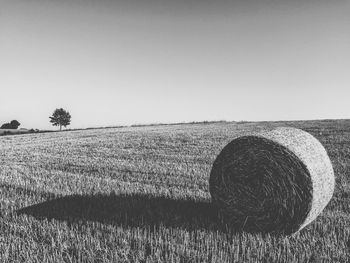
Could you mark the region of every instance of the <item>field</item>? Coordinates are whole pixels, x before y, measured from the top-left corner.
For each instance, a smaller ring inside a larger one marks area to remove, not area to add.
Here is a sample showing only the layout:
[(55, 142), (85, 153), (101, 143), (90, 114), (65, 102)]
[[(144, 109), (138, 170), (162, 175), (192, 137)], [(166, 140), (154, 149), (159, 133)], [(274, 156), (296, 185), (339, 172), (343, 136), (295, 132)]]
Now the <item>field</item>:
[(0, 136), (3, 135), (11, 135), (24, 134), (29, 132), (28, 130), (24, 129), (20, 130), (22, 129), (0, 129)]
[[(348, 262), (350, 248), (350, 120), (255, 123), (213, 123), (114, 128), (11, 136), (0, 137), (0, 229), (0, 262)], [(211, 205), (208, 187), (208, 180), (212, 164), (220, 150), (239, 132), (278, 125), (298, 127), (308, 131), (321, 141), (327, 150), (334, 167), (336, 178), (336, 189), (332, 200), (317, 220), (296, 235), (289, 237), (243, 233), (219, 224), (215, 208)]]

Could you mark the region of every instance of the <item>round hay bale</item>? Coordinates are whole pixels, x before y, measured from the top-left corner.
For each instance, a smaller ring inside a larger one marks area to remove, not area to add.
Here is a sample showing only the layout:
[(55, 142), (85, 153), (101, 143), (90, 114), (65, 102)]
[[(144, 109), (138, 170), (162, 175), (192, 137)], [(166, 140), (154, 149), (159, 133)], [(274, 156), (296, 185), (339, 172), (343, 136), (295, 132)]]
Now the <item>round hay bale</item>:
[(292, 234), (302, 229), (316, 218), (329, 202), (333, 194), (335, 182), (332, 164), (323, 146), (318, 140), (308, 133), (298, 129), (281, 127), (271, 130), (248, 134), (239, 137), (230, 142), (221, 152), (216, 159), (211, 170), (209, 185), (213, 202), (219, 207), (220, 213), (225, 221), (234, 227), (250, 232), (277, 233)]

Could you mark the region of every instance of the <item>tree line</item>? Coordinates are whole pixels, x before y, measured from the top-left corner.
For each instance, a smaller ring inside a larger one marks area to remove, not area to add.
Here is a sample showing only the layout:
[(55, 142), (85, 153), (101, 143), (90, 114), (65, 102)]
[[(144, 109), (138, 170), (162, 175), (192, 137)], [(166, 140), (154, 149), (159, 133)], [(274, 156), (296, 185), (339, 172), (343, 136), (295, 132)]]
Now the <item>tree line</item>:
[[(57, 108), (49, 118), (50, 118), (50, 124), (51, 122), (53, 126), (59, 126), (60, 130), (62, 130), (62, 127), (66, 127), (70, 125), (71, 121), (71, 117), (70, 113), (62, 108)], [(18, 129), (18, 128), (21, 124), (16, 120), (12, 120), (11, 122), (2, 124), (0, 128), (1, 129)]]
[(12, 120), (11, 122), (2, 124), (0, 128), (1, 129), (19, 129), (17, 128), (21, 125), (20, 124), (17, 120)]

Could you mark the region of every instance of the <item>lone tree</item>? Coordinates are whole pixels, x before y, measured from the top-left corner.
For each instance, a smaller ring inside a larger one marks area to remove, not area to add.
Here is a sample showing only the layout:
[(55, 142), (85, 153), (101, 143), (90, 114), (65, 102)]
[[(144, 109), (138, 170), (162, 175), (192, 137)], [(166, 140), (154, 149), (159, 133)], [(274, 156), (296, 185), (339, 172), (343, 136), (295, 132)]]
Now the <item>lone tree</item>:
[(62, 108), (58, 109), (57, 109), (53, 112), (52, 116), (49, 117), (51, 122), (53, 126), (59, 126), (60, 128), (60, 130), (62, 130), (62, 126), (66, 127), (66, 126), (70, 125), (71, 120), (71, 116), (70, 113)]
[(17, 129), (20, 125), (20, 124), (17, 120), (13, 120), (9, 123), (4, 123), (0, 128), (3, 129)]

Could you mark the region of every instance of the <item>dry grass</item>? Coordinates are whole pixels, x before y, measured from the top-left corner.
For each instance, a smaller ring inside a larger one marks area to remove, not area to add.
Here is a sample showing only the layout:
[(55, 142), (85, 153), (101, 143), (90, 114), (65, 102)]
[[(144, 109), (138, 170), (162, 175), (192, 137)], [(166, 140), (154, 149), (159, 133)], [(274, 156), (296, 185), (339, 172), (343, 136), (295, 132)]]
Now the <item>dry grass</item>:
[(348, 259), (350, 232), (350, 195), (350, 163), (350, 121), (325, 121), (321, 122), (305, 122), (283, 123), (305, 129), (318, 138), (326, 148), (333, 163), (337, 183), (333, 199), (322, 214), (311, 224), (292, 237), (282, 237), (271, 235), (251, 234), (227, 228), (216, 220), (216, 210), (210, 203), (208, 179), (213, 162), (223, 147), (244, 130), (260, 130), (268, 126), (275, 126), (282, 123), (239, 124), (222, 123), (202, 125), (186, 125), (124, 128), (6, 136), (0, 138), (0, 262), (203, 262), (344, 262)]

